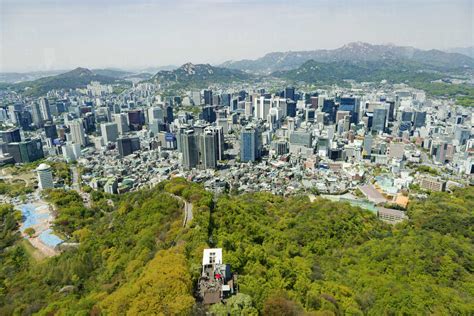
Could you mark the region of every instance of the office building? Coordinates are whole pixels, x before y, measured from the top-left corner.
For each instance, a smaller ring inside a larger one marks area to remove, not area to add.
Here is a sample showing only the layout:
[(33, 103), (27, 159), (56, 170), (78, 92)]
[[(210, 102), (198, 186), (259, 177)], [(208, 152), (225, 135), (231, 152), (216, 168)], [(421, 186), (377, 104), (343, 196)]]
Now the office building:
[(289, 99), (293, 101), (296, 101), (295, 94), (295, 88), (293, 87), (286, 87), (284, 93), (284, 98)]
[(306, 131), (294, 131), (290, 133), (290, 144), (295, 145), (303, 146), (308, 148), (312, 147), (313, 138), (311, 133)]
[(333, 99), (324, 99), (323, 104), (321, 111), (328, 114), (328, 118), (331, 123), (333, 123), (335, 122), (336, 112), (337, 110), (336, 105)]
[(52, 119), (50, 107), (48, 99), (44, 98), (41, 98), (39, 102), (41, 113), (42, 117), (44, 121), (51, 121)]
[(119, 136), (118, 127), (117, 123), (104, 123), (102, 124), (101, 125), (101, 133), (105, 143), (111, 143), (116, 141)]
[(128, 132), (129, 130), (128, 118), (127, 114), (123, 113), (118, 113), (120, 114), (114, 114), (113, 116), (113, 120), (117, 125), (118, 131), (120, 135), (124, 135), (123, 134)]
[(206, 129), (203, 134), (199, 135), (200, 146), (199, 147), (199, 157), (200, 165), (202, 169), (214, 169), (217, 167), (218, 153), (218, 136), (217, 132), (211, 129)]
[(295, 101), (287, 101), (286, 104), (287, 109), (286, 114), (287, 116), (292, 117), (296, 117), (297, 107), (297, 105)]
[(174, 119), (173, 108), (170, 106), (166, 106), (165, 109), (165, 119), (166, 123), (170, 124), (172, 123)]
[(40, 109), (40, 105), (36, 102), (32, 104), (32, 119), (33, 123), (37, 128), (41, 128), (43, 126), (44, 122), (42, 114)]
[(129, 155), (136, 151), (140, 150), (140, 142), (139, 137), (123, 137), (117, 139), (117, 148), (119, 152), (120, 157), (124, 157)]
[(338, 109), (338, 113), (340, 111), (348, 111), (351, 117), (351, 123), (357, 123), (358, 119), (358, 115), (359, 109), (358, 110), (359, 104), (357, 98), (353, 97), (341, 97), (340, 100), (340, 104)]
[(386, 130), (388, 114), (388, 111), (386, 107), (382, 105), (378, 106), (376, 106), (373, 111), (372, 130), (372, 131), (381, 132), (385, 132)]
[(69, 124), (71, 136), (71, 141), (82, 146), (86, 146), (87, 145), (83, 122), (81, 119), (77, 119), (70, 122)]
[(27, 140), (20, 142), (11, 143), (7, 145), (7, 149), (8, 153), (12, 156), (15, 163), (27, 163), (35, 161), (39, 159), (44, 158), (44, 155), (42, 143), (40, 139), (30, 139), (32, 140)]
[(8, 144), (8, 143), (17, 142), (21, 142), (20, 128), (11, 128), (5, 131), (1, 131), (0, 134), (3, 141), (4, 142)]
[(194, 130), (186, 130), (182, 133), (179, 134), (180, 139), (180, 143), (182, 158), (183, 167), (188, 170), (197, 167), (199, 160), (198, 135), (194, 134)]
[(149, 123), (155, 121), (153, 120), (158, 120), (162, 122), (164, 122), (164, 112), (162, 108), (160, 107), (152, 107), (148, 109), (148, 121)]
[(261, 145), (260, 134), (259, 129), (251, 126), (248, 126), (243, 129), (241, 133), (240, 148), (240, 160), (243, 162), (254, 161), (258, 160), (261, 156)]
[(431, 191), (442, 192), (446, 190), (446, 181), (444, 181), (440, 179), (432, 177), (425, 177), (421, 180), (420, 187), (423, 189)]
[(204, 104), (207, 105), (213, 105), (213, 94), (212, 90), (204, 90)]
[(138, 131), (141, 130), (145, 122), (144, 117), (144, 113), (140, 110), (131, 110), (127, 112), (128, 117), (128, 121), (130, 130), (134, 131)]
[(56, 125), (50, 123), (46, 123), (44, 126), (44, 127), (46, 138), (50, 139), (51, 141), (57, 138), (58, 137)]
[(216, 114), (215, 110), (213, 106), (204, 106), (202, 109), (202, 119), (207, 122), (212, 123), (216, 121)]
[(50, 189), (54, 188), (53, 177), (51, 167), (48, 165), (43, 163), (38, 166), (36, 170), (38, 178), (38, 186), (40, 190)]
[(426, 121), (426, 112), (418, 111), (416, 111), (414, 115), (413, 125), (415, 128), (419, 128), (425, 125)]

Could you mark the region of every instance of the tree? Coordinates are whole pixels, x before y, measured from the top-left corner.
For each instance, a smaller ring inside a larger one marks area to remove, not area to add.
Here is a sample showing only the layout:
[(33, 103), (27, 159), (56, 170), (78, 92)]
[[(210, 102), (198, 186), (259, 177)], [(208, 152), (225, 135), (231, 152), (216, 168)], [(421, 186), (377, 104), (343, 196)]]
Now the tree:
[(24, 231), (24, 233), (28, 235), (30, 238), (33, 237), (36, 232), (34, 228), (30, 227), (28, 229), (27, 227)]

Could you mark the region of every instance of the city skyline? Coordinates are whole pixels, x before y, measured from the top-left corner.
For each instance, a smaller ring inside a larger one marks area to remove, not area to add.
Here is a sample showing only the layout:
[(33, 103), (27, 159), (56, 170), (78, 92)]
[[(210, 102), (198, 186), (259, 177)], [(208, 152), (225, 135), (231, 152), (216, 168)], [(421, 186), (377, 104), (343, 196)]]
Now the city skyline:
[(472, 18), (473, 6), (471, 1), (458, 0), (453, 2), (419, 0), (411, 2), (405, 1), (383, 1), (383, 5), (373, 1), (337, 2), (321, 1), (273, 1), (255, 0), (243, 1), (221, 0), (184, 0), (168, 3), (161, 1), (142, 1), (134, 2), (122, 0), (113, 3), (85, 1), (78, 3), (71, 1), (23, 1), (0, 0), (1, 33), (0, 72), (16, 72), (71, 69), (77, 67), (134, 69), (170, 65), (178, 66), (187, 62), (219, 64), (228, 60), (254, 59), (275, 51), (291, 51), (325, 49), (334, 49), (350, 42), (359, 41), (375, 44), (390, 43), (424, 49), (444, 49), (473, 46)]

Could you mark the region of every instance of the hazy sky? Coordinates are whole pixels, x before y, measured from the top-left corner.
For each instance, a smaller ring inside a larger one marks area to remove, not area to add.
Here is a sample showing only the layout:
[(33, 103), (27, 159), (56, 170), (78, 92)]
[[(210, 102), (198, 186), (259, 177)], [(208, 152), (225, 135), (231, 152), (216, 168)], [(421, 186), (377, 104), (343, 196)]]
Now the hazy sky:
[(390, 43), (414, 46), (421, 48), (437, 48), (441, 49), (473, 45), (474, 23), (473, 0), (285, 0), (123, 0), (0, 0), (0, 71), (19, 71), (61, 69), (68, 69), (80, 66), (91, 68), (112, 67), (131, 68), (174, 64), (180, 65), (186, 62), (217, 64), (230, 59), (256, 58), (273, 51), (306, 50), (325, 48), (335, 48), (352, 41), (364, 41), (372, 43)]

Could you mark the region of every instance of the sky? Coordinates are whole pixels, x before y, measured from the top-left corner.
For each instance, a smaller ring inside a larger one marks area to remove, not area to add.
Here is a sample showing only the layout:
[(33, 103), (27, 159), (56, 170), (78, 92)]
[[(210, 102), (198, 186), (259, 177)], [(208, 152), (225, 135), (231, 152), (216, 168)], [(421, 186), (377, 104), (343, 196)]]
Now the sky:
[(151, 66), (180, 65), (187, 62), (219, 64), (227, 60), (253, 59), (275, 51), (333, 49), (356, 40), (376, 44), (389, 43), (412, 46), (424, 49), (444, 49), (474, 45), (474, 0), (468, 0), (221, 0), (0, 0), (0, 72), (69, 69), (77, 67), (98, 68), (114, 67), (126, 69), (137, 69)]

